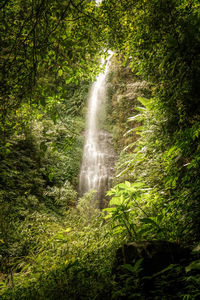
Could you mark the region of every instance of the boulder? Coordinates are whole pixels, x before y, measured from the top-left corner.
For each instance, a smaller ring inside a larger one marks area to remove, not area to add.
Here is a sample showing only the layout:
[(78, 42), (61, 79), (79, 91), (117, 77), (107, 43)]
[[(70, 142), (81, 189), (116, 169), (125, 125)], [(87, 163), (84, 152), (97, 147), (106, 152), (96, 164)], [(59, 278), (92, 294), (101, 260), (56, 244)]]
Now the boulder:
[(140, 242), (134, 242), (124, 245), (117, 250), (116, 255), (115, 261), (113, 267), (113, 273), (117, 274), (120, 266), (127, 264), (134, 265), (138, 260), (142, 258), (141, 267), (141, 272), (143, 276), (150, 276), (162, 270), (171, 264), (180, 264), (182, 265), (187, 264), (190, 257), (190, 250), (182, 247), (178, 244), (166, 241), (144, 241)]
[[(179, 299), (176, 294), (184, 288), (183, 280), (181, 276), (184, 274), (185, 266), (187, 266), (193, 258), (190, 250), (175, 243), (159, 240), (161, 241), (150, 241), (134, 242), (124, 245), (117, 250), (115, 259), (112, 271), (115, 279), (116, 285), (121, 292), (120, 300), (126, 299)], [(154, 298), (156, 294), (156, 298)]]

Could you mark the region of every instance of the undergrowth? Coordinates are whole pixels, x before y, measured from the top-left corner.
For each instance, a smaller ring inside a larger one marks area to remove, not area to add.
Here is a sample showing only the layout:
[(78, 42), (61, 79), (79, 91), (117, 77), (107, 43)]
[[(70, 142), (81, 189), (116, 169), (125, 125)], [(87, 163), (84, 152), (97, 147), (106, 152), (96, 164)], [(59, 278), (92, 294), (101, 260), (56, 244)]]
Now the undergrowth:
[(85, 197), (80, 199), (76, 208), (72, 208), (61, 217), (55, 214), (50, 216), (46, 213), (38, 213), (34, 214), (27, 219), (24, 227), (21, 228), (23, 237), (22, 243), (28, 243), (29, 247), (28, 253), (22, 257), (14, 260), (11, 271), (1, 283), (1, 299), (88, 299), (110, 299), (111, 287), (111, 271), (115, 250), (119, 244), (119, 240), (110, 233), (110, 225), (105, 223), (102, 213), (91, 205), (91, 201), (93, 194), (86, 194)]

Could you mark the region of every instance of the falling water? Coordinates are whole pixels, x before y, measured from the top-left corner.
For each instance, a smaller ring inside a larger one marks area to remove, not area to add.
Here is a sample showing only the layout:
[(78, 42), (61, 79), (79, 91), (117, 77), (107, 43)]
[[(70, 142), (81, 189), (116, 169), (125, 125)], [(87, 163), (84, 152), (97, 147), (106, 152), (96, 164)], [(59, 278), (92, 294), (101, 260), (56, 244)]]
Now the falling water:
[[(79, 189), (81, 195), (91, 190), (95, 190), (96, 192), (94, 200), (101, 209), (104, 205), (103, 200), (105, 193), (109, 188), (111, 183), (112, 171), (112, 164), (114, 155), (112, 148), (112, 135), (104, 130), (99, 128), (99, 116), (101, 115), (102, 109), (105, 103), (106, 87), (106, 77), (108, 73), (111, 58), (112, 54), (111, 53), (105, 65), (105, 69), (104, 73), (100, 73), (95, 82), (93, 83), (88, 101), (87, 124), (87, 129), (85, 139), (85, 143), (84, 147), (82, 164), (81, 169), (79, 183)], [(102, 62), (103, 65), (106, 62)]]

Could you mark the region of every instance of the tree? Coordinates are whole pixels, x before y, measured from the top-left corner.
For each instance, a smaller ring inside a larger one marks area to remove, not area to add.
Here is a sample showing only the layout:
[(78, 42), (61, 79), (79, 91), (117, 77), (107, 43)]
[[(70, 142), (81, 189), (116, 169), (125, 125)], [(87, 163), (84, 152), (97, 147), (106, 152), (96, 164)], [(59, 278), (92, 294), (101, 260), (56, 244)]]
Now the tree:
[[(0, 106), (1, 110), (0, 127), (4, 146), (7, 137), (11, 135), (15, 126), (16, 111), (23, 103), (27, 103), (32, 106), (40, 104), (45, 105), (44, 96), (47, 97), (47, 90), (44, 83), (41, 79), (49, 75), (53, 78), (63, 77), (67, 83), (72, 82), (78, 83), (79, 78), (91, 78), (95, 75), (92, 70), (99, 57), (102, 38), (99, 34), (99, 22), (97, 16), (98, 10), (94, 2), (71, 0), (62, 1), (48, 0), (35, 0), (31, 1), (23, 0), (10, 0), (3, 3), (0, 8), (0, 25), (1, 35), (0, 39), (1, 49), (0, 48), (1, 57), (0, 64), (1, 68), (1, 72), (0, 76), (1, 82), (0, 96), (1, 102)], [(57, 94), (58, 89), (51, 89), (51, 93)]]
[(133, 69), (148, 80), (154, 83), (156, 89), (154, 94), (159, 98), (159, 102), (165, 112), (167, 111), (169, 122), (169, 130), (172, 125), (184, 126), (189, 123), (193, 122), (193, 118), (197, 119), (200, 111), (199, 99), (198, 80), (200, 76), (200, 56), (199, 51), (200, 39), (198, 34), (200, 25), (199, 6), (199, 1), (195, 0), (191, 1), (177, 1), (173, 0), (163, 1), (152, 0), (132, 1), (112, 1), (108, 0), (103, 2), (103, 7), (106, 18), (106, 23), (109, 28), (109, 32), (108, 36), (110, 47), (116, 47), (119, 52), (123, 54), (126, 61), (130, 59), (130, 63)]

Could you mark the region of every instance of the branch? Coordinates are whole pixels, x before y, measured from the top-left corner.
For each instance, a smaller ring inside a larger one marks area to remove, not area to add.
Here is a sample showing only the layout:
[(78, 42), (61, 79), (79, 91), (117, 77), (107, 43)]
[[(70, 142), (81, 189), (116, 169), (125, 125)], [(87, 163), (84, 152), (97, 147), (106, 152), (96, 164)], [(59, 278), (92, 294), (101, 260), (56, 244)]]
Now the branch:
[(79, 8), (80, 5), (84, 2), (83, 0), (78, 3), (78, 5), (75, 5), (72, 0), (70, 0), (71, 5), (76, 9), (78, 9), (76, 10), (84, 16), (92, 20), (94, 24), (99, 24), (99, 20), (98, 20), (95, 18), (90, 14), (90, 15), (81, 11)]

